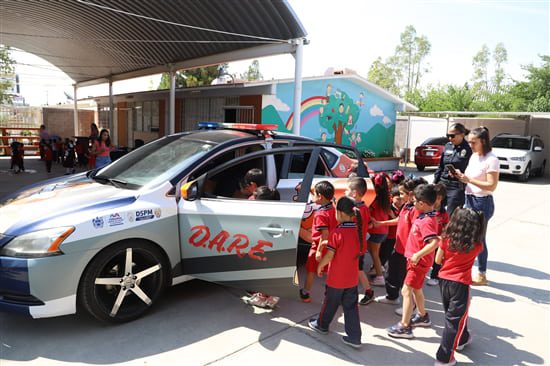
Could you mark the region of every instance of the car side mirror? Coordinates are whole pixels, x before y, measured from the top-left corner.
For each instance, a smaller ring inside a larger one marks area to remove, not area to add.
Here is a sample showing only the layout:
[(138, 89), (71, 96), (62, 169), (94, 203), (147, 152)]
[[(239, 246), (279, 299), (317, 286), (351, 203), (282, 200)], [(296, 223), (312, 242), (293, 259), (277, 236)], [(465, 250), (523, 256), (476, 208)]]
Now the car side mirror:
[(533, 148), (533, 151), (537, 151), (538, 152), (542, 151), (542, 147), (541, 146), (537, 146)]
[(199, 198), (199, 186), (198, 181), (193, 181), (185, 184), (181, 186), (180, 191), (182, 200), (183, 199), (189, 201), (193, 201)]

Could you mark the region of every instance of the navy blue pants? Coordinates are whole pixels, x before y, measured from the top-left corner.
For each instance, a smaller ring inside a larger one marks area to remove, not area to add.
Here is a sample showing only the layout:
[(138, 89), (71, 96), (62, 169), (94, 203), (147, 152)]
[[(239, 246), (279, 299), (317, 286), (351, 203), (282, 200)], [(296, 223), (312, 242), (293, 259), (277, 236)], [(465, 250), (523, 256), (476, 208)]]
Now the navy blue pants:
[(343, 307), (345, 331), (351, 342), (357, 343), (361, 343), (361, 331), (358, 307), (358, 291), (357, 286), (343, 289), (325, 286), (325, 298), (324, 298), (321, 310), (318, 316), (317, 323), (320, 328), (328, 330), (338, 308), (340, 305)]
[[(472, 195), (466, 195), (466, 207), (478, 211), (482, 211), (484, 215), (485, 219), (485, 226), (487, 229), (487, 224), (489, 220), (493, 215), (495, 210), (493, 196), (491, 195), (479, 197)], [(488, 251), (487, 247), (486, 238), (484, 234), (483, 241), (483, 251), (477, 256), (478, 262), (478, 269), (480, 273), (485, 273), (487, 269), (488, 255)]]
[(388, 271), (386, 275), (385, 283), (386, 291), (386, 297), (391, 300), (395, 300), (399, 298), (400, 293), (406, 274), (407, 259), (404, 255), (399, 253), (394, 250), (388, 260)]
[(445, 325), (439, 348), (436, 355), (437, 360), (443, 363), (449, 363), (454, 357), (454, 353), (458, 345), (463, 345), (468, 341), (469, 333), (467, 327), (467, 321), (470, 298), (470, 286), (458, 282), (441, 279), (439, 283), (443, 305), (445, 312)]

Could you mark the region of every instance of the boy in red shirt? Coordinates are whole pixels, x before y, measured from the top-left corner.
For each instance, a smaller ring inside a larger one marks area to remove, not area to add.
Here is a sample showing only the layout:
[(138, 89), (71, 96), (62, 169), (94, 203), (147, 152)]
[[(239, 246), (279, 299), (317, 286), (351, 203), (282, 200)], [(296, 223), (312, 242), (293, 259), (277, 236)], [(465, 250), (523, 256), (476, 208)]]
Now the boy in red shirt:
[[(353, 177), (348, 180), (348, 187), (345, 195), (353, 199), (356, 206), (359, 210), (363, 222), (362, 229), (362, 238), (366, 243), (368, 231), (368, 224), (370, 220), (370, 214), (369, 209), (362, 200), (362, 198), (365, 194), (367, 190), (367, 185), (365, 179), (360, 177)], [(359, 270), (359, 281), (364, 289), (365, 291), (364, 295), (358, 303), (362, 305), (367, 305), (374, 300), (374, 292), (370, 285), (368, 278), (364, 270), (364, 259), (365, 253), (361, 253), (358, 266)]]
[(311, 302), (311, 298), (309, 293), (311, 290), (319, 262), (326, 249), (324, 248), (331, 232), (337, 227), (336, 216), (336, 212), (332, 202), (334, 195), (334, 187), (329, 181), (321, 181), (315, 185), (313, 192), (313, 202), (321, 206), (314, 212), (312, 231), (312, 241), (311, 246), (306, 263), (306, 268), (307, 274), (304, 286), (300, 291), (300, 297), (303, 302)]
[[(438, 225), (438, 234), (441, 235), (444, 229), (449, 221), (449, 215), (446, 210), (442, 203), (446, 197), (446, 187), (442, 182), (435, 184), (435, 187), (437, 195), (436, 204), (435, 202), (436, 217)], [(441, 266), (434, 261), (431, 272), (430, 277), (427, 282), (427, 285), (432, 286), (438, 285), (438, 274)]]
[[(345, 330), (347, 335), (342, 337), (342, 342), (357, 349), (361, 346), (361, 331), (357, 301), (358, 297), (358, 262), (360, 255), (364, 250), (363, 245), (363, 235), (361, 215), (355, 206), (353, 199), (345, 196), (338, 200), (336, 212), (338, 222), (340, 223), (330, 236), (327, 247), (327, 251), (317, 267), (318, 276), (322, 275), (324, 267), (328, 264), (325, 297), (321, 310), (318, 316), (309, 320), (308, 324), (310, 328), (322, 334), (327, 334), (331, 322), (340, 304), (343, 309)], [(354, 218), (358, 223), (353, 222)]]
[(466, 208), (465, 209), (457, 208), (454, 213), (441, 241), (436, 257), (436, 262), (442, 264), (439, 274), (439, 282), (445, 314), (445, 326), (439, 348), (436, 355), (435, 365), (455, 365), (454, 350), (460, 351), (472, 341), (467, 328), (467, 321), (470, 298), (470, 286), (472, 282), (471, 273), (472, 267), (477, 256), (483, 249), (482, 241), (485, 229), (485, 222), (483, 213)]
[(400, 184), (399, 188), (401, 199), (404, 204), (401, 209), (397, 218), (391, 220), (379, 222), (374, 222), (374, 225), (397, 225), (396, 234), (396, 241), (393, 251), (388, 260), (388, 269), (385, 283), (386, 291), (386, 295), (377, 297), (376, 296), (375, 301), (381, 303), (399, 305), (399, 296), (407, 270), (407, 261), (404, 255), (405, 251), (405, 247), (412, 224), (418, 215), (418, 211), (414, 207), (414, 190), (418, 185), (427, 183), (423, 178), (416, 179), (407, 179)]
[[(405, 248), (405, 256), (407, 260), (407, 271), (402, 290), (403, 302), (403, 312), (401, 321), (387, 329), (388, 335), (398, 338), (413, 338), (412, 326), (421, 326), (426, 327), (432, 325), (424, 305), (424, 295), (422, 289), (424, 278), (433, 263), (435, 251), (439, 242), (437, 223), (434, 207), (437, 195), (435, 188), (432, 184), (424, 184), (415, 188), (414, 192), (415, 198), (415, 208), (419, 213), (411, 228)], [(417, 314), (411, 319), (415, 301), (418, 310)]]

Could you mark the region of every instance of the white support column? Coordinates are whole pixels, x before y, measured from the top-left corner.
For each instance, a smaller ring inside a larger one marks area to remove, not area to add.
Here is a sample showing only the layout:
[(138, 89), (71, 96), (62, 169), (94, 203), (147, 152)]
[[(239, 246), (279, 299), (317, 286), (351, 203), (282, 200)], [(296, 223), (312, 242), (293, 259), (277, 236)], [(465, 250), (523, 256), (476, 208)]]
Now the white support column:
[(170, 68), (170, 84), (169, 107), (169, 115), (168, 128), (165, 135), (175, 134), (175, 99), (176, 77), (176, 73), (173, 68)]
[(113, 83), (112, 78), (109, 78), (109, 126), (110, 136), (113, 144), (116, 145), (117, 143), (117, 133), (114, 122), (114, 110), (113, 87)]
[(303, 39), (299, 39), (295, 41), (296, 48), (293, 55), (295, 59), (295, 67), (294, 90), (294, 107), (293, 122), (292, 133), (296, 135), (300, 135), (301, 115), (302, 84), (302, 74), (303, 52)]
[(406, 167), (409, 161), (410, 157), (410, 147), (409, 149), (410, 141), (411, 123), (411, 119), (409, 114), (408, 116), (407, 131), (406, 139), (405, 156), (405, 167)]
[(73, 84), (74, 93), (73, 97), (74, 105), (74, 136), (78, 136), (79, 134), (79, 117), (78, 113), (77, 94), (77, 87), (78, 89), (77, 83)]

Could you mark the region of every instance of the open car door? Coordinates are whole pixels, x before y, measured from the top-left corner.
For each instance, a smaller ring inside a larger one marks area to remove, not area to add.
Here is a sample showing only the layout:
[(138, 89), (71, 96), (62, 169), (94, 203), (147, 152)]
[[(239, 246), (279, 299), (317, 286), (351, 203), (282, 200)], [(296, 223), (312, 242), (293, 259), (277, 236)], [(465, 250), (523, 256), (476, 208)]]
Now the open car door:
[[(301, 220), (305, 209), (308, 192), (303, 192), (296, 200), (266, 201), (258, 201), (208, 195), (204, 190), (213, 180), (218, 184), (223, 184), (223, 174), (225, 170), (254, 159), (268, 160), (278, 154), (281, 161), (284, 155), (296, 152), (308, 152), (310, 157), (303, 180), (306, 185), (311, 184), (320, 149), (316, 147), (292, 147), (254, 152), (225, 163), (206, 173), (194, 181), (185, 184), (178, 190), (181, 196), (178, 202), (178, 217), (182, 260), (181, 265), (182, 273), (197, 278), (230, 286), (268, 293), (279, 296), (296, 296), (295, 280), (297, 245)], [(272, 165), (266, 163), (267, 169)]]

